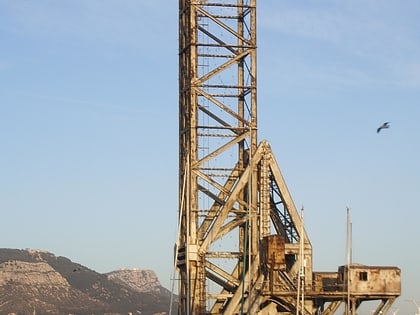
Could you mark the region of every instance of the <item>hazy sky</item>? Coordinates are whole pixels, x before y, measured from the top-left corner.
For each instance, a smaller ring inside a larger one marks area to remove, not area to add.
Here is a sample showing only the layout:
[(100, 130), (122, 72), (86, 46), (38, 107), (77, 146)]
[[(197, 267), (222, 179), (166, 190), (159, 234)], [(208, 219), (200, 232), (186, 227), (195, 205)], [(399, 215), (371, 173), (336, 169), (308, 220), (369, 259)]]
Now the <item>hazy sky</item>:
[[(163, 285), (169, 287), (177, 222), (178, 136), (178, 1), (172, 0), (72, 0), (52, 1), (0, 0), (0, 208), (1, 214), (0, 247), (43, 249), (69, 258), (99, 272), (105, 272), (125, 267), (155, 270)], [(402, 269), (402, 295), (393, 306), (403, 314), (415, 314), (416, 308), (408, 299), (420, 300), (420, 248), (420, 207), (418, 201), (420, 183), (420, 2), (416, 0), (391, 1), (351, 0), (300, 1), (258, 0), (258, 88), (259, 138), (269, 140), (297, 208), (305, 206), (305, 223), (313, 248), (314, 271), (335, 271), (345, 260), (346, 207), (350, 207), (353, 232), (353, 261), (369, 265), (395, 265)], [(391, 121), (391, 128), (378, 134), (375, 129), (385, 121)]]

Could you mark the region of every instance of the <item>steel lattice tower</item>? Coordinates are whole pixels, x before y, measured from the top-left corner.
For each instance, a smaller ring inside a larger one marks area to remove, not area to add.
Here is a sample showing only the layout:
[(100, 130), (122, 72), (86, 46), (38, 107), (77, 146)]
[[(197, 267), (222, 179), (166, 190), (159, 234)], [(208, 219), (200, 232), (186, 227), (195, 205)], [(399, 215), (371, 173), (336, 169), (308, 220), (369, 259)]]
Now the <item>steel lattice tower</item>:
[[(343, 299), (343, 288), (333, 297), (325, 294), (323, 286), (314, 291), (313, 281), (332, 276), (315, 275), (312, 271), (312, 247), (304, 229), (302, 219), (294, 205), (268, 142), (257, 143), (256, 0), (232, 0), (226, 1), (194, 0), (179, 0), (179, 228), (175, 254), (175, 259), (179, 277), (179, 305), (178, 314), (268, 314), (287, 313), (312, 314), (317, 313), (332, 314)], [(305, 292), (306, 296), (299, 310), (299, 292)], [(361, 300), (353, 296), (353, 311)], [(384, 303), (377, 311), (381, 311), (390, 304)]]
[[(190, 307), (190, 314), (205, 314), (208, 297), (208, 279), (218, 282), (223, 281), (237, 286), (245, 269), (245, 227), (250, 214), (249, 208), (255, 205), (249, 197), (254, 193), (249, 191), (245, 183), (253, 175), (245, 169), (256, 150), (256, 56), (255, 1), (239, 1), (234, 4), (212, 4), (205, 1), (181, 1), (180, 6), (180, 113), (180, 194), (182, 217), (182, 231), (180, 235), (180, 257), (186, 257), (181, 266), (181, 284), (180, 295), (183, 315)], [(235, 249), (219, 248), (215, 244), (234, 230), (236, 234), (230, 245)], [(236, 261), (233, 270), (226, 270), (217, 262), (222, 258)], [(242, 189), (235, 189), (241, 177), (243, 182)], [(218, 304), (225, 300), (215, 297)]]

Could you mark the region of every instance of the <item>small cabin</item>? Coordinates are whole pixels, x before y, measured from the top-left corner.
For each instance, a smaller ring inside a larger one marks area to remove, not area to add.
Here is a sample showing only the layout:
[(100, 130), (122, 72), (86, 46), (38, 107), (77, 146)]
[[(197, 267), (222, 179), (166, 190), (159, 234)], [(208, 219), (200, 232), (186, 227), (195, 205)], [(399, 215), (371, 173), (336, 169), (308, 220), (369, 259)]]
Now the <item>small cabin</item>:
[(340, 266), (338, 270), (338, 285), (346, 291), (350, 292), (354, 295), (374, 294), (383, 295), (400, 295), (401, 291), (401, 272), (398, 267), (380, 266), (368, 266), (357, 264), (352, 264), (348, 265)]

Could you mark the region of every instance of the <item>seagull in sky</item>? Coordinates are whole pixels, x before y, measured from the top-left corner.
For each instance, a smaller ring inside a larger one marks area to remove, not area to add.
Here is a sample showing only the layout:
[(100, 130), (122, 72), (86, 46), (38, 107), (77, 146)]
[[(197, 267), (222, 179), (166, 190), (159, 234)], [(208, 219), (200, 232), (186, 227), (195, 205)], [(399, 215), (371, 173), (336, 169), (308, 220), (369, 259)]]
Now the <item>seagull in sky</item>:
[(382, 129), (386, 129), (390, 127), (389, 122), (385, 122), (378, 128), (377, 129), (377, 133), (379, 133)]

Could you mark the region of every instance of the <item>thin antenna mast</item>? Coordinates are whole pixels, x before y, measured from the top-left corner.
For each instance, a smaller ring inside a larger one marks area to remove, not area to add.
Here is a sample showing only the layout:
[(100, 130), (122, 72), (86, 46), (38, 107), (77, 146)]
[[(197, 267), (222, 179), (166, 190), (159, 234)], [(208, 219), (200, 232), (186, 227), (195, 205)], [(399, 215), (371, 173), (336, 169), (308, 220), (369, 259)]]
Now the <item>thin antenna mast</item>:
[(301, 222), (302, 220), (301, 229), (300, 245), (301, 247), (301, 275), (302, 287), (301, 306), (301, 313), (304, 314), (305, 286), (305, 273), (306, 261), (304, 253), (304, 209), (302, 205), (301, 214)]
[(304, 297), (305, 275), (305, 267), (304, 244), (304, 209), (302, 206), (301, 213), (301, 226), (299, 238), (300, 243), (299, 252), (299, 260), (300, 262), (298, 276), (297, 298), (296, 309), (296, 315), (300, 314), (299, 313), (299, 302), (301, 302), (301, 312), (303, 315), (304, 311)]
[(352, 253), (351, 246), (352, 248), (351, 241), (351, 227), (350, 214), (350, 210), (348, 206), (347, 208), (347, 221), (346, 242), (346, 250), (347, 280), (347, 299), (346, 310), (346, 314), (349, 315), (350, 311), (350, 268), (352, 257), (351, 251)]

